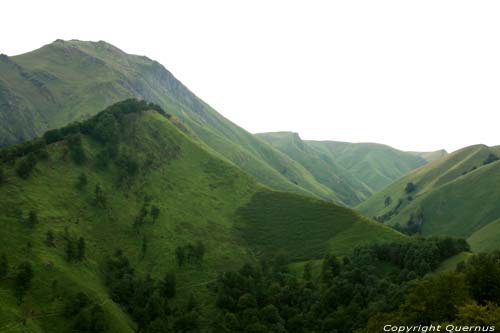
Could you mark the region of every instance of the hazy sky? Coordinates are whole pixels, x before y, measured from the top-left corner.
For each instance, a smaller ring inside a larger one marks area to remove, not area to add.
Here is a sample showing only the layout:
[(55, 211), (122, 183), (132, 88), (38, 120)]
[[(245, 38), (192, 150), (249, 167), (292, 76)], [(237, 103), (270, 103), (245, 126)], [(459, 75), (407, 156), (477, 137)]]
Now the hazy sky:
[(384, 143), (406, 150), (454, 149), (477, 143), (500, 145), (500, 1), (405, 1), (401, 0), (389, 1), (235, 1), (180, 1), (29, 1), (15, 0), (2, 3), (0, 19), (0, 52), (10, 55), (26, 52), (58, 39), (104, 40), (130, 53), (145, 55), (159, 61), (200, 97), (229, 119), (252, 132), (289, 130), (299, 132), (302, 138)]

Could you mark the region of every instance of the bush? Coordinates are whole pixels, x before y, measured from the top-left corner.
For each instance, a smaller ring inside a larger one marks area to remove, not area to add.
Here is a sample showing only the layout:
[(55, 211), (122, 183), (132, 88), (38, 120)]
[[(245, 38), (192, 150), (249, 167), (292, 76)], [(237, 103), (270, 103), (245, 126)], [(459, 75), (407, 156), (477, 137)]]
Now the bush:
[(407, 194), (409, 194), (415, 191), (416, 189), (416, 185), (412, 182), (408, 182), (405, 188), (406, 195)]
[(29, 155), (20, 161), (16, 169), (16, 174), (23, 179), (27, 179), (30, 175), (36, 165), (36, 159), (33, 154), (29, 154)]

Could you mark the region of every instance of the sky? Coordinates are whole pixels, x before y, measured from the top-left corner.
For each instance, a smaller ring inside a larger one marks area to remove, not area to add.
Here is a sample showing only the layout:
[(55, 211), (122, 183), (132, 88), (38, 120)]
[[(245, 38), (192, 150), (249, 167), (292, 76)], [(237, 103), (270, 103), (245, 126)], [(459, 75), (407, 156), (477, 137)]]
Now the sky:
[(177, 1), (66, 1), (32, 1), (18, 0), (3, 2), (0, 23), (0, 53), (14, 55), (30, 51), (57, 39), (104, 40), (127, 52), (147, 56), (160, 62), (196, 94), (227, 118), (251, 132), (284, 131), (298, 132), (303, 139), (385, 143), (403, 150), (427, 151), (445, 148), (450, 151), (473, 144), (500, 145), (500, 1), (427, 0), (363, 1), (292, 1), (181, 0)]

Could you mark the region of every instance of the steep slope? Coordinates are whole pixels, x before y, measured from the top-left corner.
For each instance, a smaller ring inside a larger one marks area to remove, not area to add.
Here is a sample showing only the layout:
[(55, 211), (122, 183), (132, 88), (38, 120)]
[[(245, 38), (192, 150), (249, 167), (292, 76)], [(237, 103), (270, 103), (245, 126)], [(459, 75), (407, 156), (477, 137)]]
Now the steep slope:
[[(253, 260), (253, 253), (271, 234), (278, 242), (275, 248), (265, 250), (266, 255), (289, 249), (288, 238), (290, 232), (302, 232), (307, 222), (307, 231), (298, 243), (291, 238), (290, 244), (308, 249), (303, 254), (297, 246), (293, 257), (316, 258), (329, 251), (347, 253), (359, 244), (402, 238), (401, 234), (364, 218), (352, 211), (326, 202), (295, 195), (272, 191), (262, 186), (235, 166), (211, 152), (178, 122), (155, 105), (129, 100), (115, 105), (84, 122), (46, 133), (43, 138), (0, 150), (0, 221), (2, 228), (0, 235), (0, 255), (5, 254), (9, 263), (7, 278), (0, 277), (0, 329), (16, 331), (24, 327), (30, 332), (71, 331), (81, 318), (68, 316), (68, 303), (79, 291), (88, 296), (92, 302), (101, 306), (109, 324), (109, 332), (133, 332), (138, 328), (106, 284), (108, 277), (104, 267), (109, 258), (119, 247), (129, 260), (137, 275), (148, 281), (159, 281), (168, 272), (175, 272), (177, 279), (177, 296), (167, 300), (170, 308), (183, 307), (192, 293), (202, 307), (202, 315), (208, 317), (213, 309), (213, 300), (205, 287), (222, 271), (239, 267), (245, 262)], [(31, 286), (20, 302), (16, 295), (18, 266), (24, 261), (32, 265), (34, 276)], [(202, 261), (180, 265), (178, 249), (192, 249), (195, 244), (202, 244)], [(74, 260), (76, 242), (81, 238), (85, 240), (84, 255)], [(301, 205), (308, 217), (291, 219), (292, 223), (286, 223)]]
[[(500, 193), (497, 189), (500, 185), (500, 163), (497, 159), (500, 155), (500, 147), (489, 147), (482, 145), (476, 145), (459, 150), (414, 171), (387, 187), (362, 204), (358, 206), (359, 210), (371, 216), (377, 216), (379, 220), (404, 229), (410, 232), (420, 232), (424, 235), (449, 235), (467, 237), (500, 217)], [(500, 235), (495, 236), (499, 239)]]
[(394, 149), (385, 145), (368, 143), (352, 143), (329, 141), (314, 141), (302, 140), (297, 133), (285, 132), (277, 132), (275, 133), (262, 133), (257, 136), (302, 165), (322, 184), (336, 192), (344, 202), (350, 205), (355, 205), (365, 200), (376, 192), (408, 172), (427, 163), (422, 157)]
[(105, 42), (58, 41), (31, 52), (13, 57), (1, 56), (0, 61), (0, 146), (20, 142), (41, 134), (48, 129), (60, 127), (72, 121), (88, 118), (112, 103), (128, 98), (137, 97), (154, 102), (169, 110), (186, 124), (209, 146), (263, 183), (277, 189), (316, 196), (341, 202), (334, 192), (321, 184), (302, 166), (223, 117), (191, 92), (159, 63), (142, 56), (130, 55)]

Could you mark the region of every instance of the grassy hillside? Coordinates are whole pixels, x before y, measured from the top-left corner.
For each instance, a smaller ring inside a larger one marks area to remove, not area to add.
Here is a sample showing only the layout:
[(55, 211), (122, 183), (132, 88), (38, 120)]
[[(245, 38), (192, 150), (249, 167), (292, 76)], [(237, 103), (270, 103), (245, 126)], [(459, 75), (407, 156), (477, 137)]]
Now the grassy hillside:
[(473, 251), (477, 252), (481, 252), (496, 251), (500, 250), (500, 243), (499, 239), (500, 233), (500, 218), (486, 225), (473, 233), (467, 240), (471, 247)]
[[(0, 257), (3, 253), (8, 260), (9, 272), (6, 278), (0, 278), (0, 328), (5, 332), (24, 330), (28, 332), (71, 331), (76, 319), (64, 315), (68, 300), (73, 299), (78, 292), (83, 292), (93, 303), (101, 306), (109, 323), (109, 332), (132, 332), (137, 328), (125, 308), (114, 302), (105, 281), (105, 263), (119, 247), (129, 260), (137, 275), (143, 279), (158, 281), (168, 272), (174, 272), (177, 280), (177, 296), (169, 301), (170, 306), (185, 307), (190, 295), (195, 296), (205, 318), (209, 318), (214, 310), (214, 300), (207, 291), (206, 285), (213, 282), (219, 272), (239, 268), (243, 262), (252, 261), (263, 240), (277, 240), (275, 245), (265, 249), (265, 254), (272, 255), (282, 250), (292, 250), (294, 257), (307, 259), (316, 258), (329, 250), (345, 254), (356, 245), (403, 237), (395, 231), (370, 221), (347, 209), (307, 197), (271, 191), (263, 187), (236, 167), (205, 149), (205, 145), (185, 133), (182, 124), (156, 106), (132, 101), (127, 101), (113, 106), (85, 122), (46, 133), (43, 138), (0, 151), (0, 221), (2, 228), (0, 235)], [(24, 261), (32, 265), (34, 276), (31, 286), (20, 303), (16, 295), (18, 266)], [(202, 243), (204, 251), (201, 261), (179, 266), (178, 249)], [(84, 239), (85, 249), (83, 258), (75, 260), (69, 254), (80, 239)], [(292, 237), (291, 233), (304, 233), (299, 239), (291, 238), (289, 246), (285, 237)], [(159, 217), (154, 217), (154, 206), (159, 210)]]
[(370, 243), (376, 240), (381, 242), (402, 239), (404, 236), (387, 227), (363, 217), (349, 209), (312, 198), (308, 199), (291, 193), (268, 191), (262, 191), (255, 194), (249, 202), (238, 210), (237, 226), (241, 235), (247, 242), (256, 254), (270, 254), (283, 253), (294, 261), (322, 258), (326, 253), (333, 253), (337, 255), (350, 255), (353, 249), (353, 244), (360, 245)]
[(441, 158), (447, 155), (449, 153), (445, 150), (436, 150), (438, 151), (426, 152), (408, 152), (410, 153), (421, 157), (428, 162), (431, 162)]
[(365, 200), (376, 192), (408, 172), (425, 164), (426, 160), (422, 157), (414, 154), (401, 151), (381, 144), (363, 143), (352, 143), (328, 141), (312, 141), (302, 140), (297, 133), (288, 132), (259, 133), (257, 136), (287, 155), (292, 159), (304, 166), (319, 182), (335, 192), (348, 205), (356, 205)]
[[(496, 160), (500, 153), (500, 148), (478, 145), (465, 148), (444, 157), (414, 171), (387, 187), (359, 206), (359, 210), (371, 216), (377, 216), (380, 220), (393, 226), (398, 225), (403, 228), (411, 228), (414, 232), (418, 231), (425, 235), (450, 235), (464, 237), (468, 237), (488, 224), (500, 218), (500, 207), (498, 203), (500, 199), (498, 188), (500, 184), (500, 161)], [(407, 189), (409, 183), (413, 184)]]
[[(95, 166), (101, 162), (103, 146), (84, 135), (82, 139), (86, 160), (80, 165), (72, 162), (65, 140), (47, 146), (48, 158), (39, 160), (27, 179), (20, 179), (15, 172), (22, 161), (16, 160), (14, 165), (4, 164), (5, 181), (0, 187), (0, 219), (2, 226), (0, 253), (6, 253), (13, 271), (21, 261), (29, 260), (35, 273), (32, 290), (22, 307), (18, 306), (8, 281), (1, 284), (2, 300), (0, 304), (0, 327), (11, 324), (18, 327), (20, 318), (27, 318), (31, 331), (68, 331), (68, 321), (62, 320), (62, 298), (82, 290), (103, 307), (112, 324), (110, 332), (132, 332), (134, 326), (116, 304), (110, 301), (103, 280), (100, 266), (117, 248), (121, 248), (141, 275), (149, 274), (157, 280), (168, 271), (176, 271), (179, 289), (214, 279), (218, 271), (230, 267), (238, 267), (248, 256), (244, 243), (232, 233), (231, 218), (237, 207), (246, 202), (258, 187), (254, 181), (236, 168), (206, 152), (200, 145), (190, 140), (163, 116), (154, 111), (125, 115), (120, 124), (120, 151), (130, 153), (139, 169), (134, 176), (123, 172), (123, 166), (112, 162), (104, 169)], [(207, 250), (202, 267), (176, 268), (175, 247), (202, 241)], [(87, 248), (86, 259), (80, 263), (66, 262), (64, 236), (67, 232), (72, 237), (85, 237)], [(146, 201), (160, 208), (160, 217), (153, 223), (148, 215), (143, 225), (134, 228), (134, 223)], [(98, 183), (106, 199), (105, 207), (95, 206), (95, 189)], [(37, 213), (38, 224), (29, 228), (26, 221), (31, 210)], [(46, 234), (50, 229), (55, 236), (55, 247), (45, 245)], [(82, 172), (86, 175), (87, 184), (81, 191), (75, 187)], [(143, 239), (147, 239), (147, 252), (142, 256)], [(52, 289), (53, 280), (58, 280), (56, 293)], [(204, 284), (197, 289), (205, 293)]]
[(341, 201), (332, 190), (320, 183), (302, 166), (223, 117), (198, 98), (159, 63), (142, 56), (130, 55), (105, 42), (64, 41), (58, 40), (32, 52), (12, 57), (1, 55), (0, 60), (0, 147), (32, 138), (49, 129), (61, 127), (75, 120), (86, 119), (111, 104), (127, 98), (136, 97), (157, 103), (179, 118), (205, 143), (220, 155), (233, 162), (261, 182), (276, 189)]

